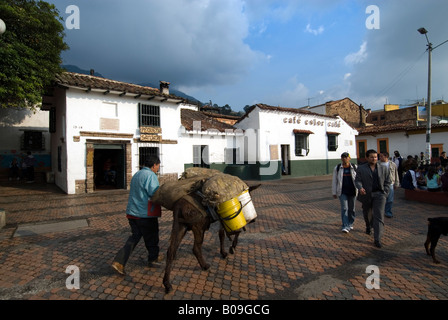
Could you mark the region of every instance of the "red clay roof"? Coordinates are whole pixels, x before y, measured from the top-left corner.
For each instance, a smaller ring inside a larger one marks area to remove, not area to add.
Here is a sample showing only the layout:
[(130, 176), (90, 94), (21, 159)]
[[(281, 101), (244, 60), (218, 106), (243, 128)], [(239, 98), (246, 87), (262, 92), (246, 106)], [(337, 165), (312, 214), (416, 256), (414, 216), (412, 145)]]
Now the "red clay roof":
[(56, 76), (56, 82), (60, 85), (70, 87), (77, 87), (88, 90), (95, 89), (104, 90), (104, 92), (113, 91), (124, 93), (128, 93), (136, 95), (144, 95), (165, 97), (184, 101), (184, 99), (170, 94), (171, 95), (162, 94), (159, 89), (132, 84), (90, 75), (68, 72), (64, 72)]
[(187, 131), (193, 130), (193, 121), (201, 121), (201, 131), (205, 131), (208, 130), (213, 129), (217, 130), (224, 133), (226, 129), (234, 130), (236, 128), (232, 126), (223, 122), (218, 121), (213, 118), (208, 116), (204, 113), (200, 111), (196, 111), (188, 109), (181, 109), (181, 124), (185, 127)]
[(244, 116), (243, 116), (237, 121), (239, 122), (249, 115), (249, 113), (253, 111), (256, 107), (258, 107), (262, 110), (270, 111), (285, 112), (301, 114), (312, 115), (321, 117), (332, 118), (336, 119), (338, 117), (334, 116), (324, 115), (322, 114), (311, 112), (310, 111), (298, 108), (290, 108), (277, 106), (272, 106), (259, 103), (261, 104), (256, 104), (250, 107)]
[(293, 132), (293, 133), (297, 134), (295, 133), (302, 134), (313, 134), (315, 133), (309, 130), (294, 129)]
[[(419, 126), (415, 125), (411, 125), (408, 123), (398, 122), (396, 123), (392, 123), (384, 125), (375, 125), (359, 128), (358, 129), (359, 135), (366, 135), (379, 133), (383, 133), (401, 131), (407, 131), (407, 132), (411, 131), (424, 130), (426, 129), (426, 125), (421, 125)], [(448, 124), (432, 124), (430, 128), (444, 128), (448, 129)]]

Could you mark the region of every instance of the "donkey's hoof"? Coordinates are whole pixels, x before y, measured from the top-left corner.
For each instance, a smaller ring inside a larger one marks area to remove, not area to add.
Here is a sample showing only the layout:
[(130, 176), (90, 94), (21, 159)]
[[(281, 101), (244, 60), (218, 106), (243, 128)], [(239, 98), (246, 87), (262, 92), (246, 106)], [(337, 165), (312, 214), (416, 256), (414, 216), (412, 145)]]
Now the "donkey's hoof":
[(169, 284), (164, 283), (165, 289), (165, 293), (168, 294), (172, 291), (172, 286), (168, 283)]
[(235, 253), (234, 247), (230, 247), (229, 250), (230, 253), (233, 254)]
[(202, 268), (202, 270), (206, 271), (207, 270), (211, 267), (210, 266), (209, 264), (205, 264)]

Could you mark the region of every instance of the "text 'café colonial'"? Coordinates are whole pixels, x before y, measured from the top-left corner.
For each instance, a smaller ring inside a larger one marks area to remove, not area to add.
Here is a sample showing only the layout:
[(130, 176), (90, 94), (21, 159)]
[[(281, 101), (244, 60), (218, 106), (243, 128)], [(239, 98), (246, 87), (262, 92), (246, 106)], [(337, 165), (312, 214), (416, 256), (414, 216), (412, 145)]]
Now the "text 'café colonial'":
[[(306, 119), (303, 123), (306, 125), (315, 126), (324, 126), (325, 122), (326, 121), (315, 119), (309, 119), (311, 120)], [(283, 123), (289, 123), (300, 124), (301, 122), (301, 117), (297, 117), (295, 116), (293, 117), (287, 118), (283, 118)], [(329, 127), (341, 127), (341, 121), (331, 121), (333, 122), (328, 122), (327, 125)]]
[(305, 176), (330, 174), (335, 166), (340, 162), (340, 154), (344, 152), (356, 154), (355, 136), (359, 133), (338, 116), (329, 116), (298, 109), (277, 107), (260, 104), (251, 107), (246, 114), (234, 126), (246, 130), (250, 128), (258, 131), (257, 148), (257, 159), (261, 167), (268, 162), (270, 168), (277, 165), (278, 169), (274, 174), (272, 169), (269, 176), (260, 174), (259, 179), (276, 179), (286, 175), (299, 177)]

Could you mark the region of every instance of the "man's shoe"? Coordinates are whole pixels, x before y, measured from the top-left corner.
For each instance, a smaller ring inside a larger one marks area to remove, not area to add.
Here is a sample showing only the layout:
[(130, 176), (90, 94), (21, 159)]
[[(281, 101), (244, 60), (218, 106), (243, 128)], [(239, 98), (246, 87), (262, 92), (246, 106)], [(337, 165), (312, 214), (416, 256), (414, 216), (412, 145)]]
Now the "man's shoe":
[(391, 215), (385, 214), (385, 217), (389, 218), (393, 218), (393, 215)]
[(375, 239), (374, 244), (377, 248), (381, 248), (382, 246), (380, 242), (376, 240)]
[(162, 261), (164, 260), (164, 256), (163, 255), (159, 255), (155, 260), (152, 260), (148, 261), (148, 267), (158, 267), (162, 266)]
[(120, 274), (123, 275), (125, 275), (124, 266), (121, 264), (117, 262), (113, 262), (111, 266)]
[(347, 233), (349, 233), (350, 229), (349, 231), (349, 228), (344, 228), (343, 227), (342, 232)]

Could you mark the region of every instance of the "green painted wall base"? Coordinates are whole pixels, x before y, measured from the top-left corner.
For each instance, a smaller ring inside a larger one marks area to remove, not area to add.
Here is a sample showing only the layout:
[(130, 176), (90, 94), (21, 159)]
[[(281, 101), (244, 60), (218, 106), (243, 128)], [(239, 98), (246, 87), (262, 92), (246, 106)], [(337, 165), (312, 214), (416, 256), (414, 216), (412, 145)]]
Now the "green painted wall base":
[[(262, 164), (258, 162), (254, 164), (234, 164), (230, 165), (223, 163), (213, 163), (209, 165), (210, 169), (215, 169), (225, 173), (237, 176), (243, 180), (261, 180), (259, 181), (281, 179), (282, 176), (289, 177), (298, 177), (322, 175), (332, 174), (334, 167), (340, 163), (340, 159), (323, 159), (319, 160), (304, 160), (290, 161), (290, 175), (282, 175), (282, 166), (281, 161), (272, 161), (266, 164)], [(185, 164), (184, 166), (185, 170), (190, 167), (193, 167), (193, 164)]]

